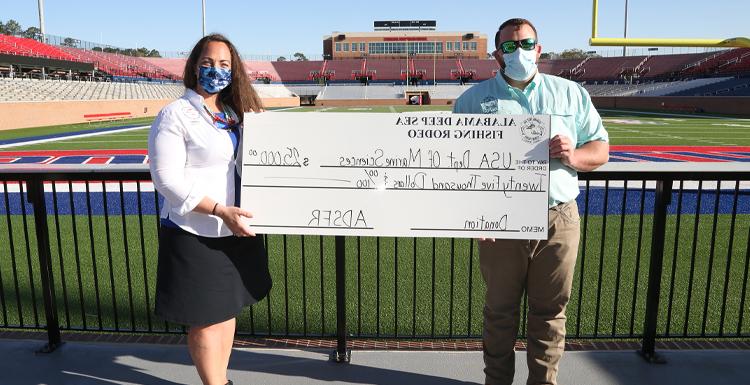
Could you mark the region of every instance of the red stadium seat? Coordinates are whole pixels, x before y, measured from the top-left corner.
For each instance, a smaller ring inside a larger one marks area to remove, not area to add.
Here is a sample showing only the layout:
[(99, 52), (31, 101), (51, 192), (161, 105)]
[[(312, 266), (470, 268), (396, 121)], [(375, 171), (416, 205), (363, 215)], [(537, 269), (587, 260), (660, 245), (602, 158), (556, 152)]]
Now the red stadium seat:
[(52, 59), (70, 61), (82, 61), (78, 57), (68, 54), (56, 46), (48, 45), (32, 39), (6, 35), (0, 35), (0, 50), (10, 53), (8, 54)]

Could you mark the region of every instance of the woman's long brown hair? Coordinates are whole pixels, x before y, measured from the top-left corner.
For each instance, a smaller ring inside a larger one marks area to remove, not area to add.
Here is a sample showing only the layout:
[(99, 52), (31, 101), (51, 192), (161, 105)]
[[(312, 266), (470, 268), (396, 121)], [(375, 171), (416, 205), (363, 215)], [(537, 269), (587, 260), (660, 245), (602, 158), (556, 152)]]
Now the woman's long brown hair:
[(198, 84), (197, 64), (206, 45), (211, 42), (221, 42), (227, 45), (230, 51), (231, 57), (232, 82), (219, 93), (219, 99), (223, 104), (232, 108), (237, 114), (241, 123), (243, 119), (243, 112), (258, 112), (263, 109), (262, 102), (260, 98), (252, 86), (246, 73), (244, 65), (235, 46), (224, 36), (220, 34), (212, 34), (204, 37), (196, 43), (189, 56), (186, 63), (183, 76), (183, 82), (186, 88), (197, 90)]

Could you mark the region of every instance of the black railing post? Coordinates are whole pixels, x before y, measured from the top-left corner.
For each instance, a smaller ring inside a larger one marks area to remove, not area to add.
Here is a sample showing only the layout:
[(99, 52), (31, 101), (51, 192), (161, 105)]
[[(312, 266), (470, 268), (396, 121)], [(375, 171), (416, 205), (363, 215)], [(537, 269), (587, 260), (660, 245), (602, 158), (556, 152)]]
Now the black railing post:
[(41, 353), (50, 353), (57, 349), (62, 344), (57, 312), (51, 258), (50, 245), (48, 229), (46, 201), (44, 196), (43, 181), (40, 177), (27, 180), (28, 200), (32, 203), (34, 211), (35, 229), (40, 267), (46, 322), (46, 326), (48, 334), (48, 343), (37, 352)]
[(335, 243), (336, 273), (336, 290), (337, 322), (337, 347), (335, 351), (331, 353), (330, 359), (335, 362), (344, 363), (350, 362), (351, 355), (351, 351), (346, 348), (346, 306), (345, 287), (346, 283), (345, 268), (345, 236), (335, 236)]
[(655, 193), (654, 214), (649, 275), (643, 338), (642, 346), (639, 353), (648, 363), (666, 363), (664, 359), (655, 352), (655, 343), (658, 318), (663, 262), (665, 239), (667, 208), (671, 202), (672, 188), (672, 179), (657, 180)]

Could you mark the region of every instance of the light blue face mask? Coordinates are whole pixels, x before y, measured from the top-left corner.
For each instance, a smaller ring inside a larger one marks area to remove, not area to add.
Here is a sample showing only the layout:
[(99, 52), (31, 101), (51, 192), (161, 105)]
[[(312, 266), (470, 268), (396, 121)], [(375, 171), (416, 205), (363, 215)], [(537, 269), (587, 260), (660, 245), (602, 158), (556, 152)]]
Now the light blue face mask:
[(201, 66), (199, 69), (199, 82), (204, 91), (210, 94), (215, 94), (221, 91), (231, 83), (232, 79), (231, 69), (227, 69), (214, 67), (207, 67)]
[(520, 48), (512, 53), (503, 55), (503, 59), (505, 64), (504, 74), (510, 78), (517, 81), (524, 81), (529, 79), (534, 76), (537, 70), (536, 58), (537, 50), (525, 50)]

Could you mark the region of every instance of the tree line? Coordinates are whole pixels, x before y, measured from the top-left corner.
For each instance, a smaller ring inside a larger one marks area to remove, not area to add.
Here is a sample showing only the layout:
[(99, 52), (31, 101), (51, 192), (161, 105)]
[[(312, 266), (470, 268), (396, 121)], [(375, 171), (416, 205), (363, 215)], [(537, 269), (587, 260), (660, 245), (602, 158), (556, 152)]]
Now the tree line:
[[(308, 59), (304, 54), (300, 52), (297, 52), (293, 54), (294, 61), (308, 61)], [(287, 57), (281, 56), (277, 58), (276, 61), (288, 61)]]

